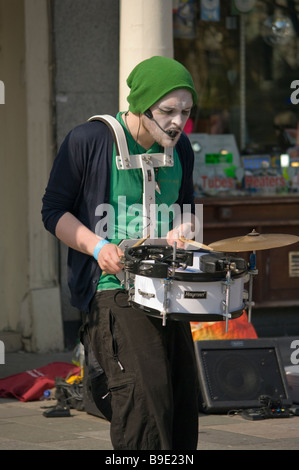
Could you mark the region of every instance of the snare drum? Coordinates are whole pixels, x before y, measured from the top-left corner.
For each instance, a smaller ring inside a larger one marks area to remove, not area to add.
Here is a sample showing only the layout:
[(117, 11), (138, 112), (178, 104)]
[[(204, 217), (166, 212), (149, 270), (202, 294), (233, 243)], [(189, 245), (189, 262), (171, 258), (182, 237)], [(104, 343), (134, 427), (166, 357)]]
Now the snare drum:
[(227, 258), (219, 253), (212, 254), (206, 251), (176, 250), (169, 246), (145, 246), (130, 248), (125, 251), (125, 286), (129, 294), (130, 303), (152, 316), (181, 320), (192, 321), (218, 321), (230, 318), (236, 318), (242, 314), (244, 307), (244, 284), (247, 273), (247, 266), (245, 260), (238, 258)]

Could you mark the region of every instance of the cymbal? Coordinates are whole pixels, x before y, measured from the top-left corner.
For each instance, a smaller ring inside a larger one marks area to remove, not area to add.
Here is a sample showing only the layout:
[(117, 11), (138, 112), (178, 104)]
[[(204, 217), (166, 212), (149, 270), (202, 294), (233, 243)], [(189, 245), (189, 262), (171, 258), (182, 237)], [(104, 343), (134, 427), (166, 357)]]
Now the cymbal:
[(259, 234), (254, 230), (245, 236), (241, 237), (236, 237), (225, 239), (212, 243), (208, 246), (215, 251), (226, 252), (236, 252), (253, 251), (262, 250), (280, 247), (289, 245), (294, 243), (299, 242), (299, 237), (295, 235), (281, 234)]

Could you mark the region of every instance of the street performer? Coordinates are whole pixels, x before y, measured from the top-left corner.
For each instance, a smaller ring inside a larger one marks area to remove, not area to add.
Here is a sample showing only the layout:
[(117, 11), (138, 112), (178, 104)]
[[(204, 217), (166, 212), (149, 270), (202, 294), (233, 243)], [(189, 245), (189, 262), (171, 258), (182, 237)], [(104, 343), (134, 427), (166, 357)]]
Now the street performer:
[[(99, 237), (96, 230), (99, 219), (97, 208), (106, 203), (115, 209), (115, 234), (127, 233), (122, 224), (122, 211), (129, 213), (128, 208), (143, 200), (143, 176), (140, 168), (123, 171), (118, 170), (116, 164), (116, 152), (111, 131), (104, 122), (93, 120), (76, 127), (66, 137), (55, 160), (43, 200), (42, 215), (45, 228), (69, 247), (68, 264), (68, 278), (72, 305), (86, 313), (86, 337), (102, 373), (100, 377), (104, 381), (110, 408), (111, 438), (114, 450), (196, 450), (198, 435), (198, 389), (197, 370), (190, 324), (186, 321), (169, 321), (163, 326), (161, 320), (147, 315), (139, 309), (129, 306), (127, 293), (116, 276), (124, 268), (121, 261), (123, 254), (118, 238)], [(183, 130), (197, 97), (191, 75), (183, 65), (170, 58), (155, 56), (140, 62), (132, 71), (127, 80), (130, 91), (128, 96), (129, 110), (117, 113), (116, 118), (124, 129), (129, 154), (163, 153), (163, 148), (173, 147), (173, 166), (159, 167), (156, 172), (156, 203), (169, 206), (173, 204), (194, 206), (192, 177), (194, 156), (190, 143)], [(178, 248), (182, 247), (178, 227), (170, 227), (166, 237), (169, 244), (177, 243)], [(119, 209), (119, 197), (124, 196), (125, 205)], [(96, 404), (101, 403), (104, 394), (94, 397)]]

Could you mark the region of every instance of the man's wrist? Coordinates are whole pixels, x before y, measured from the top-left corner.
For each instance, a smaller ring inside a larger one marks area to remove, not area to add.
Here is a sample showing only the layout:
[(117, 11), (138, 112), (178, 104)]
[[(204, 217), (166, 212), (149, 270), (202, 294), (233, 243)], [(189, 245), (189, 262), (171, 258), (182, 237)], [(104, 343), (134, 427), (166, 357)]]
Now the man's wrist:
[(93, 256), (97, 262), (98, 259), (98, 256), (102, 248), (105, 244), (110, 243), (108, 240), (102, 239), (104, 240), (100, 240), (95, 247), (93, 252)]

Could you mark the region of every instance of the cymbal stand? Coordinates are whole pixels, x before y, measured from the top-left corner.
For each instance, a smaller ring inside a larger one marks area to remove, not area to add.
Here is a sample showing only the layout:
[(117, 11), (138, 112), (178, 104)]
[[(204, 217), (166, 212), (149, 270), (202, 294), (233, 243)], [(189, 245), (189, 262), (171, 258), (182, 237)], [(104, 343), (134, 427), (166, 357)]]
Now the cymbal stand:
[(173, 249), (172, 267), (172, 276), (176, 275), (175, 274), (176, 264), (176, 258), (177, 246), (177, 242), (174, 242)]
[(249, 264), (249, 268), (248, 272), (249, 276), (249, 287), (248, 302), (247, 300), (246, 305), (248, 308), (248, 322), (251, 323), (252, 309), (252, 308), (255, 304), (256, 303), (252, 300), (253, 296), (253, 280), (254, 276), (258, 274), (258, 270), (256, 268), (256, 253), (254, 250), (253, 252), (250, 256)]

